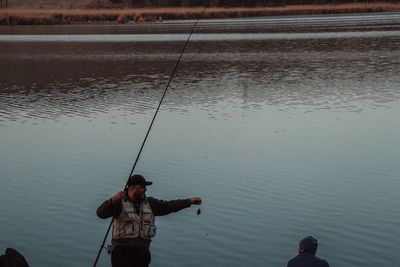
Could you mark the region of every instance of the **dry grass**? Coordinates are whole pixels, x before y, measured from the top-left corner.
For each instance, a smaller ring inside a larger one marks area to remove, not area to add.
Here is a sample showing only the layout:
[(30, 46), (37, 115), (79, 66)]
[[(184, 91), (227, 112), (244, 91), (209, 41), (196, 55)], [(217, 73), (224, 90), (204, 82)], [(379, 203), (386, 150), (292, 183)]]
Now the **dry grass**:
[(194, 19), (200, 14), (205, 18), (249, 17), (254, 16), (289, 15), (312, 14), (333, 14), (346, 13), (369, 12), (377, 12), (400, 11), (400, 4), (384, 3), (373, 3), (369, 4), (361, 3), (352, 3), (350, 4), (328, 5), (296, 5), (281, 7), (253, 8), (207, 8), (203, 14), (203, 7), (183, 8), (157, 8), (135, 9), (6, 9), (0, 10), (0, 25), (40, 25), (63, 24), (108, 21), (114, 21), (120, 23), (125, 23), (129, 21), (144, 22), (150, 22), (174, 19)]

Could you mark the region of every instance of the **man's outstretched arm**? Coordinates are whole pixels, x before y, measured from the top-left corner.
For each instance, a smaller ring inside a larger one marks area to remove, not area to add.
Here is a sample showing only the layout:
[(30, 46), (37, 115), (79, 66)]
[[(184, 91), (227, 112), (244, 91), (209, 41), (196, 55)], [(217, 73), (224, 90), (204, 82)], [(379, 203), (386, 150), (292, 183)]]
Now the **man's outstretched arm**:
[(197, 197), (186, 199), (173, 200), (169, 201), (154, 199), (156, 198), (149, 197), (148, 199), (151, 206), (153, 212), (155, 216), (161, 216), (165, 215), (182, 210), (182, 209), (190, 207), (192, 205), (200, 205), (201, 203), (201, 199)]

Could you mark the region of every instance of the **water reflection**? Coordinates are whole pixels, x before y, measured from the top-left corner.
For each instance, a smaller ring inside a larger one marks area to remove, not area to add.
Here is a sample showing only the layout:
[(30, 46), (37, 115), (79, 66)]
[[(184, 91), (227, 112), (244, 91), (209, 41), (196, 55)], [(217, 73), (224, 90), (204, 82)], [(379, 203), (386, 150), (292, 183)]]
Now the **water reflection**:
[[(229, 34), (225, 33), (204, 33), (206, 34), (198, 33), (192, 35), (191, 40), (194, 41), (240, 41), (277, 40), (295, 40), (318, 39), (349, 38), (367, 38), (394, 37), (399, 36), (400, 31), (388, 31), (338, 32), (296, 33), (253, 33), (249, 34), (245, 33), (233, 33)], [(109, 42), (113, 43), (136, 42), (169, 42), (186, 41), (188, 34), (128, 34), (106, 35), (22, 35), (0, 35), (0, 41), (5, 42)]]
[[(385, 103), (399, 100), (400, 92), (395, 90), (398, 79), (400, 53), (398, 49), (400, 37), (376, 38), (316, 40), (268, 40), (229, 42), (192, 42), (184, 58), (165, 103), (165, 108), (186, 110), (196, 107), (207, 109), (225, 100), (227, 106), (240, 99), (246, 103), (242, 107), (260, 108), (264, 105), (273, 105), (282, 111), (308, 105), (307, 111), (312, 112), (320, 109), (362, 111), (364, 107), (384, 107)], [(140, 43), (120, 44), (94, 43), (74, 44), (52, 43), (48, 44), (26, 43), (2, 44), (0, 108), (3, 121), (34, 118), (56, 119), (63, 114), (70, 114), (75, 116), (94, 117), (117, 106), (126, 116), (154, 108), (171, 72), (182, 43)], [(211, 115), (217, 110), (210, 110)]]

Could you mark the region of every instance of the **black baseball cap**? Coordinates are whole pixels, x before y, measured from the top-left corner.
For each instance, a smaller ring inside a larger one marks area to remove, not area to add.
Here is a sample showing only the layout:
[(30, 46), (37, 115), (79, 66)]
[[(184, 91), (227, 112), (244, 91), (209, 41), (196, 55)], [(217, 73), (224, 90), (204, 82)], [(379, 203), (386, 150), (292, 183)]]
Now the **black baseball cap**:
[(136, 174), (134, 175), (132, 175), (128, 180), (127, 186), (137, 185), (146, 186), (152, 185), (152, 182), (148, 181), (146, 181), (144, 177), (140, 175)]

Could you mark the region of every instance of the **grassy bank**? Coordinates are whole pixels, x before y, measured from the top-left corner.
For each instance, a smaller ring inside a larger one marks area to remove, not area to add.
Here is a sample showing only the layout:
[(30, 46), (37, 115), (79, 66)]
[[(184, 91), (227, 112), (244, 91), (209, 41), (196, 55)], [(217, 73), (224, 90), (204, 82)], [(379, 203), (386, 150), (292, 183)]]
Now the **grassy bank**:
[(363, 3), (354, 3), (350, 4), (326, 5), (297, 5), (281, 7), (249, 8), (207, 8), (202, 15), (203, 8), (199, 7), (195, 8), (158, 8), (136, 9), (0, 9), (0, 25), (43, 25), (66, 24), (96, 22), (112, 22), (125, 23), (129, 21), (142, 22), (151, 22), (176, 19), (194, 19), (201, 13), (203, 18), (225, 18), (263, 16), (286, 15), (323, 14), (332, 14), (355, 13), (400, 11), (400, 4), (386, 3), (373, 3), (369, 4)]

